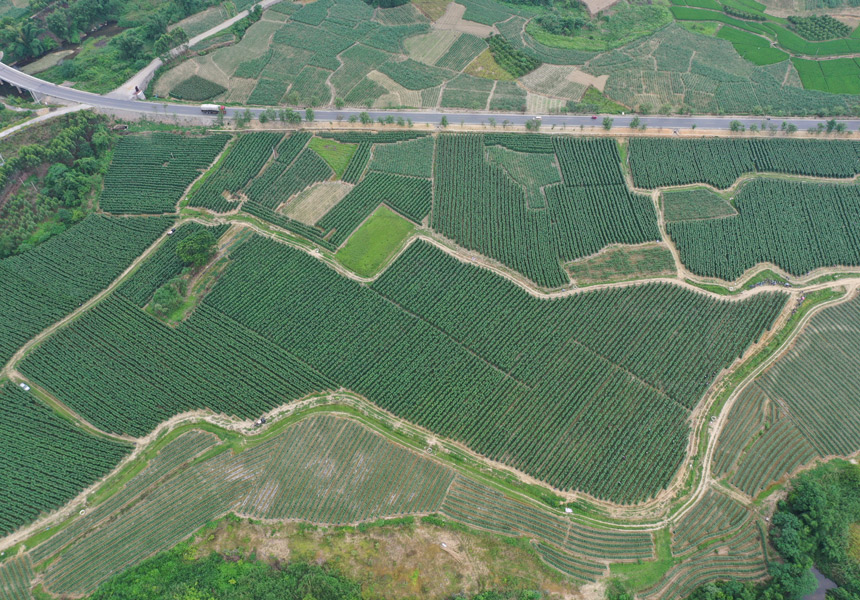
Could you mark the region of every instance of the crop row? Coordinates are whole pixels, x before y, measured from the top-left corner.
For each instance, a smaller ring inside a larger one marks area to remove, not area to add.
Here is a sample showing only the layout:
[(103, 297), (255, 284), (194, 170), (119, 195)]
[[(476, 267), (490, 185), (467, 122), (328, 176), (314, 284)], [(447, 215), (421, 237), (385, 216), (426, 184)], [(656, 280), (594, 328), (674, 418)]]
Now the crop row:
[(234, 205), (225, 198), (225, 192), (234, 193), (242, 189), (250, 179), (257, 175), (265, 164), (271, 157), (275, 148), (283, 137), (280, 133), (265, 132), (241, 135), (228, 150), (225, 157), (203, 181), (190, 197), (189, 206), (205, 208), (217, 212), (228, 212)]
[(704, 183), (720, 188), (730, 187), (741, 174), (752, 172), (772, 172), (799, 175), (848, 178), (860, 173), (860, 144), (848, 141), (802, 140), (790, 139), (706, 139), (688, 140), (664, 138), (633, 138), (629, 145), (629, 160), (634, 183), (637, 187), (648, 188)]
[(60, 417), (35, 397), (12, 383), (8, 382), (0, 386), (0, 411), (3, 415), (0, 425), (0, 470), (3, 474), (3, 501), (0, 505), (0, 534), (5, 535), (34, 519), (39, 513), (59, 508), (85, 488), (113, 469), (131, 449), (130, 445), (87, 434)]
[(676, 555), (699, 547), (704, 544), (722, 537), (740, 527), (749, 520), (749, 515), (742, 506), (724, 494), (709, 490), (672, 530), (673, 538), (672, 550)]
[(150, 490), (161, 481), (167, 479), (195, 457), (218, 444), (218, 438), (213, 434), (197, 430), (192, 430), (174, 439), (156, 454), (142, 471), (136, 475), (107, 500), (88, 510), (85, 515), (77, 519), (69, 526), (58, 532), (30, 552), (34, 562), (39, 562), (55, 554), (63, 548), (76, 541), (88, 531), (99, 526), (107, 521), (125, 506)]
[(32, 596), (30, 590), (32, 581), (35, 576), (29, 556), (25, 554), (21, 556), (11, 557), (0, 564), (0, 597), (3, 600), (31, 600)]
[(811, 461), (820, 455), (788, 417), (784, 417), (769, 427), (748, 449), (731, 481), (736, 486), (750, 496), (754, 497), (771, 483), (779, 478), (792, 472), (798, 467)]
[(167, 228), (170, 221), (165, 218), (115, 218), (93, 215), (72, 228), (25, 253), (0, 261), (0, 311), (4, 316), (0, 321), (0, 363), (5, 363), (21, 345), (45, 328), (76, 308), (110, 283)]
[(374, 150), (373, 159), (370, 164), (370, 170), (402, 175), (427, 178), (432, 177), (435, 142), (435, 138), (429, 136), (415, 140), (391, 144), (378, 145)]
[(345, 182), (354, 184), (359, 182), (371, 158), (372, 142), (360, 142), (341, 179)]
[(632, 561), (651, 558), (653, 554), (653, 542), (650, 533), (628, 532), (596, 529), (585, 525), (568, 521), (539, 509), (511, 500), (488, 487), (457, 475), (442, 505), (442, 512), (452, 518), (468, 524), (510, 535), (534, 536), (551, 543), (563, 550), (566, 555), (572, 558), (577, 556), (589, 559), (586, 564), (595, 560)]
[(765, 425), (765, 407), (769, 400), (756, 384), (752, 384), (737, 398), (728, 415), (726, 425), (720, 434), (714, 454), (713, 467), (714, 474), (721, 477), (733, 469), (746, 447), (754, 437)]
[(772, 262), (791, 274), (800, 276), (818, 267), (844, 265), (853, 266), (860, 265), (860, 187), (767, 179), (758, 179), (744, 185), (735, 199), (738, 215), (731, 217), (668, 223), (667, 230), (678, 248), (682, 262), (691, 271), (699, 275), (715, 277), (730, 281), (737, 279), (748, 269), (762, 262)]
[(113, 159), (105, 176), (104, 188), (99, 199), (99, 206), (104, 212), (138, 214), (175, 212), (176, 206), (186, 189), (212, 162), (224, 147), (230, 136), (220, 134), (198, 137), (159, 132), (146, 135), (135, 135), (122, 137), (114, 149)]

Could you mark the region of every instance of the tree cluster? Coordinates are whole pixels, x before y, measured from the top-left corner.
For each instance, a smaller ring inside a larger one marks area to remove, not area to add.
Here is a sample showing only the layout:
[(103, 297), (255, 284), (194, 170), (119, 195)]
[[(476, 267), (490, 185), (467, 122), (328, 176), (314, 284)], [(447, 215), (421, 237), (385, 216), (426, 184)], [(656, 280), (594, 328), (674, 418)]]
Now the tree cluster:
[[(90, 113), (76, 113), (67, 116), (61, 129), (45, 144), (37, 143), (20, 146), (16, 156), (10, 158), (0, 170), (0, 188), (6, 189), (8, 195), (0, 213), (0, 258), (27, 250), (83, 218), (86, 213), (86, 205), (94, 189), (98, 186), (107, 167), (113, 136), (102, 119)], [(52, 223), (44, 223), (53, 217)]]
[(696, 590), (689, 600), (799, 600), (817, 589), (817, 582), (811, 571), (813, 564), (840, 586), (828, 592), (828, 598), (834, 600), (860, 600), (860, 561), (855, 554), (860, 548), (852, 547), (852, 533), (860, 522), (860, 467), (843, 461), (834, 461), (797, 476), (786, 499), (780, 502), (772, 520), (769, 539), (783, 561), (772, 565), (770, 571), (771, 578), (764, 586), (734, 581), (709, 583)]

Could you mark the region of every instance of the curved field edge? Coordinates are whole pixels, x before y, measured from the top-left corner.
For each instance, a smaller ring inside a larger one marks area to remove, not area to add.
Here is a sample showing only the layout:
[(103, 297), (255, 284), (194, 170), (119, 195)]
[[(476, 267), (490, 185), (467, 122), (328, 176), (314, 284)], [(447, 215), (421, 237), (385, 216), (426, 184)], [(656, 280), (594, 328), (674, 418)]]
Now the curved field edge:
[[(455, 442), (440, 439), (431, 433), (394, 416), (355, 394), (339, 393), (329, 395), (317, 395), (276, 408), (268, 416), (277, 420), (263, 433), (248, 436), (239, 432), (243, 424), (215, 414), (206, 415), (192, 414), (178, 415), (152, 432), (143, 443), (101, 483), (86, 491), (55, 514), (34, 523), (11, 538), (21, 538), (29, 531), (39, 531), (34, 535), (14, 542), (11, 554), (23, 543), (27, 548), (39, 543), (61, 529), (75, 517), (63, 519), (75, 507), (85, 502), (94, 506), (100, 504), (120, 490), (124, 484), (145, 467), (158, 450), (183, 433), (192, 429), (201, 429), (217, 434), (226, 444), (223, 449), (251, 447), (275, 435), (293, 423), (311, 414), (323, 412), (349, 416), (392, 441), (423, 453), (431, 437), (442, 451), (435, 458), (464, 475), (520, 501), (547, 510), (547, 502), (560, 500), (547, 486), (532, 482), (525, 483), (520, 475), (501, 465), (486, 466), (489, 461)], [(647, 530), (660, 528), (696, 504), (698, 493), (707, 487), (702, 485), (701, 465), (708, 463), (698, 458), (707, 452), (709, 439), (716, 439), (708, 429), (709, 417), (722, 412), (729, 396), (737, 393), (741, 384), (753, 378), (769, 359), (778, 358), (779, 350), (790, 344), (802, 321), (818, 309), (842, 299), (845, 295), (823, 289), (831, 294), (809, 299), (760, 353), (753, 356), (716, 385), (722, 386), (694, 434), (698, 439), (696, 454), (690, 456), (698, 468), (680, 470), (676, 478), (687, 482), (664, 519), (634, 522), (635, 515), (614, 518), (597, 504), (580, 501), (569, 505), (577, 518), (588, 524), (619, 529)], [(48, 531), (44, 530), (45, 523), (59, 523)]]
[[(623, 519), (613, 519), (602, 507), (610, 508), (614, 507), (611, 503), (601, 502), (590, 503), (588, 499), (576, 503), (573, 508), (579, 512), (596, 517), (597, 521), (604, 520), (608, 517), (609, 522), (615, 521), (622, 523), (629, 520), (629, 516), (625, 515)], [(530, 493), (531, 497), (548, 500), (548, 493), (552, 503), (558, 503), (558, 497), (552, 497), (553, 492), (544, 485), (536, 484)], [(507, 474), (504, 477), (509, 481), (520, 481), (519, 475), (512, 474), (510, 468), (502, 467), (499, 472)], [(103, 297), (123, 278), (121, 278), (96, 298)], [(72, 314), (64, 321), (68, 322), (74, 319), (76, 315)], [(486, 464), (486, 460), (479, 457), (476, 460), (480, 463)], [(577, 493), (577, 497), (587, 498), (587, 495)], [(47, 337), (47, 331), (44, 336), (40, 335), (41, 338)], [(307, 245), (301, 244), (306, 250)], [(87, 307), (82, 307), (81, 312)], [(127, 274), (130, 274), (131, 270), (130, 268)], [(79, 315), (79, 310), (75, 312)], [(636, 518), (635, 513), (632, 518)], [(316, 257), (320, 258), (319, 253)]]

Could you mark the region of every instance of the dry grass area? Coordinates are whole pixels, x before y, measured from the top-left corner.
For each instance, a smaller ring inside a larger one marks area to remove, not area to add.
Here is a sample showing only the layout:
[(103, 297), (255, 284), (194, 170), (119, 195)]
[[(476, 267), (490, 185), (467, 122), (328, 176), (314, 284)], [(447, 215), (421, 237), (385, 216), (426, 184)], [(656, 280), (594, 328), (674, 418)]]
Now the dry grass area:
[(601, 11), (606, 9), (617, 3), (620, 0), (583, 0), (583, 2), (586, 6), (592, 15), (594, 15)]
[(464, 73), (474, 76), (490, 79), (510, 81), (515, 80), (515, 77), (500, 67), (495, 60), (489, 48), (486, 49), (467, 66)]
[(341, 182), (321, 182), (303, 191), (283, 207), (282, 212), (287, 216), (308, 225), (313, 225), (344, 198), (354, 186), (350, 184)]
[(380, 97), (375, 101), (373, 107), (378, 108), (397, 107), (401, 106), (412, 107), (421, 107), (421, 95), (419, 90), (409, 90), (399, 84), (383, 73), (373, 70), (367, 76), (368, 78), (385, 88), (389, 93)]
[(412, 599), (441, 600), (461, 593), (472, 594), (488, 589), (537, 589), (545, 591), (547, 600), (579, 598), (576, 587), (561, 574), (542, 564), (526, 540), (510, 540), (486, 533), (455, 531), (447, 528), (421, 524), (372, 527), (363, 532), (348, 528), (319, 528), (291, 523), (263, 524), (225, 520), (213, 531), (205, 531), (195, 543), (202, 556), (214, 551), (230, 555), (256, 553), (259, 559), (275, 561), (295, 560), (333, 566), (348, 577), (362, 582), (366, 597), (400, 600)]
[(606, 77), (599, 78), (585, 74), (570, 66), (545, 64), (520, 79), (528, 91), (546, 96), (568, 100), (579, 101), (590, 83), (584, 83), (574, 80), (581, 79), (589, 81), (602, 82), (601, 85), (605, 87)]
[(853, 558), (856, 562), (860, 563), (860, 522), (858, 523), (854, 523), (850, 526), (849, 539), (849, 551), (848, 549), (849, 556)]
[(445, 12), (433, 25), (434, 29), (456, 31), (463, 33), (469, 33), (483, 38), (497, 32), (494, 27), (470, 21), (464, 20), (463, 16), (466, 10), (465, 6), (452, 2), (447, 7)]
[(533, 114), (551, 114), (560, 113), (562, 109), (566, 107), (567, 101), (557, 98), (552, 98), (529, 92), (526, 99), (527, 112)]
[(460, 35), (460, 34), (454, 31), (444, 30), (431, 30), (429, 33), (416, 36), (406, 39), (404, 43), (409, 56), (415, 60), (430, 65), (434, 65), (448, 50)]
[(437, 20), (443, 16), (451, 0), (413, 0), (413, 5), (423, 14), (433, 21)]

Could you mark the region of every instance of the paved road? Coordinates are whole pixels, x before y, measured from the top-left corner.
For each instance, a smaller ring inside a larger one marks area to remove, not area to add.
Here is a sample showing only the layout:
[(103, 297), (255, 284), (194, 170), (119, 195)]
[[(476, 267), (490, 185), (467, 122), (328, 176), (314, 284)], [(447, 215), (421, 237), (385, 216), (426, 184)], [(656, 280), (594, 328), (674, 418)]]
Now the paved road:
[[(103, 96), (56, 85), (26, 74), (4, 64), (0, 64), (0, 80), (49, 96), (72, 102), (109, 109), (151, 114), (163, 114), (201, 117), (199, 105), (187, 105), (134, 100), (114, 96)], [(782, 118), (713, 116), (644, 116), (639, 119), (651, 129), (688, 129), (694, 125), (699, 129), (729, 130), (731, 121), (737, 120), (747, 126), (765, 124), (779, 126), (784, 121), (793, 124), (803, 131), (820, 123), (824, 119)], [(395, 115), (410, 119), (417, 124), (438, 124), (444, 115), (451, 124), (481, 125), (493, 117), (500, 127), (505, 120), (514, 125), (522, 125), (535, 115), (475, 112), (396, 110), (380, 111), (367, 111), (374, 120), (381, 116)], [(542, 130), (553, 126), (567, 130), (600, 125), (603, 117), (550, 115), (542, 117)], [(322, 121), (335, 121), (340, 117), (345, 120), (363, 111), (356, 110), (316, 110), (316, 119)], [(627, 127), (633, 116), (614, 116), (614, 127)], [(851, 132), (860, 129), (860, 119), (841, 120)], [(227, 117), (230, 118), (245, 108), (227, 107)], [(252, 113), (257, 115), (265, 109), (253, 108)]]

